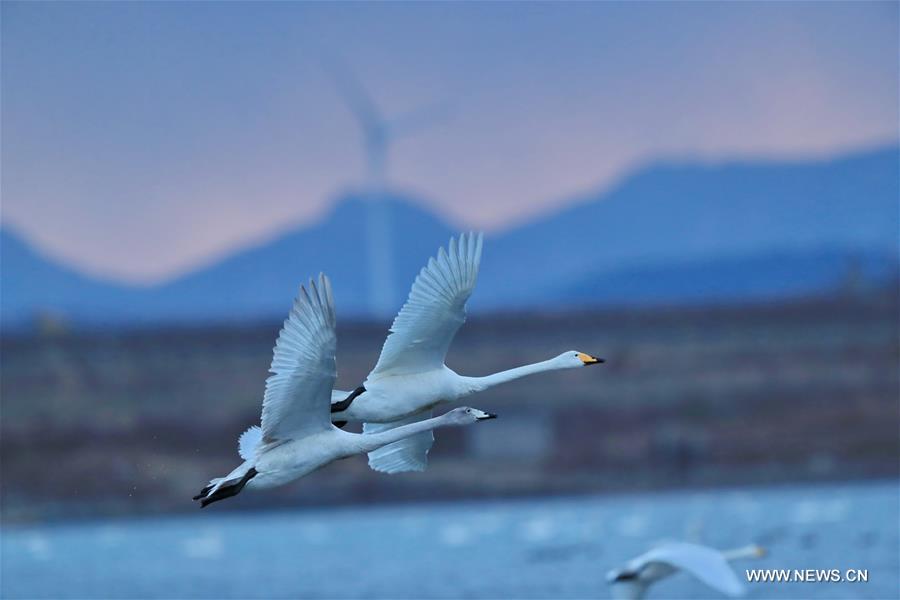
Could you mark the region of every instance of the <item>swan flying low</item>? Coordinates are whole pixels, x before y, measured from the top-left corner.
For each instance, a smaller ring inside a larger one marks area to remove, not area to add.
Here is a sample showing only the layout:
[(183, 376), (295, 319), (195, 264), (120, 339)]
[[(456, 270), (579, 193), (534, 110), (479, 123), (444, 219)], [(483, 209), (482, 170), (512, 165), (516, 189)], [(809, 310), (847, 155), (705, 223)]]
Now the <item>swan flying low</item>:
[(607, 575), (607, 581), (611, 585), (614, 598), (621, 600), (638, 600), (643, 598), (651, 585), (680, 571), (685, 571), (711, 588), (730, 597), (736, 597), (743, 594), (743, 587), (728, 562), (746, 558), (758, 558), (765, 555), (765, 550), (758, 546), (752, 545), (723, 552), (698, 544), (678, 542), (667, 542), (629, 561), (624, 567), (610, 571)]
[(212, 479), (194, 499), (201, 501), (201, 507), (235, 495), (245, 488), (267, 488), (281, 485), (304, 476), (336, 460), (357, 454), (371, 452), (390, 443), (427, 432), (436, 427), (469, 425), (496, 416), (473, 408), (461, 407), (440, 416), (377, 433), (365, 435), (346, 432), (332, 425), (330, 417), (330, 398), (336, 375), (336, 350), (335, 317), (330, 281), (320, 274), (318, 285), (310, 279), (309, 290), (301, 288), (276, 342), (263, 401), (261, 427), (251, 427), (239, 438), (239, 454), (244, 461), (227, 476)]
[[(429, 418), (435, 405), (456, 401), (466, 396), (531, 374), (598, 364), (604, 360), (579, 351), (568, 351), (548, 360), (511, 369), (483, 377), (468, 377), (457, 374), (444, 364), (446, 355), (456, 333), (466, 319), (466, 303), (475, 288), (482, 252), (483, 234), (465, 233), (457, 239), (451, 237), (447, 250), (442, 247), (416, 277), (407, 300), (393, 322), (377, 363), (361, 386), (352, 392), (334, 391), (332, 395), (332, 420), (341, 427), (347, 421), (364, 421), (364, 434), (377, 434)], [(369, 453), (369, 465), (374, 470), (389, 473), (424, 470), (427, 465), (427, 455), (434, 441), (433, 433), (428, 430)]]

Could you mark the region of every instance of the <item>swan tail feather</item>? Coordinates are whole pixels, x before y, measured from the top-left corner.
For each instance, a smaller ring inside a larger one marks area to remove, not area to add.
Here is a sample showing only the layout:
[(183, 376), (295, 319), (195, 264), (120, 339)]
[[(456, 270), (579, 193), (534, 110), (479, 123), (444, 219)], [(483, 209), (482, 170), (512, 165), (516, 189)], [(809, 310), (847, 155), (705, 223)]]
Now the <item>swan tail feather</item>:
[(262, 432), (260, 426), (252, 426), (240, 435), (238, 443), (239, 454), (242, 459), (247, 460), (251, 460), (255, 457), (257, 449), (262, 443)]

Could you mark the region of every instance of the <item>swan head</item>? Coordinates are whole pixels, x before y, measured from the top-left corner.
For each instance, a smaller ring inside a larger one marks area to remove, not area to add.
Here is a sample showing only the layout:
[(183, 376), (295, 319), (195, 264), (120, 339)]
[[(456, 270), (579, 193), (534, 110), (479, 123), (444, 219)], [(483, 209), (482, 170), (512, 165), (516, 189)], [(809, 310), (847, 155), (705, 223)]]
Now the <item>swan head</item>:
[(495, 419), (498, 415), (485, 412), (475, 408), (467, 407), (460, 407), (447, 412), (446, 416), (450, 424), (457, 425), (467, 425), (485, 420)]
[(605, 360), (580, 351), (570, 350), (559, 355), (555, 360), (563, 368), (577, 368), (604, 363)]

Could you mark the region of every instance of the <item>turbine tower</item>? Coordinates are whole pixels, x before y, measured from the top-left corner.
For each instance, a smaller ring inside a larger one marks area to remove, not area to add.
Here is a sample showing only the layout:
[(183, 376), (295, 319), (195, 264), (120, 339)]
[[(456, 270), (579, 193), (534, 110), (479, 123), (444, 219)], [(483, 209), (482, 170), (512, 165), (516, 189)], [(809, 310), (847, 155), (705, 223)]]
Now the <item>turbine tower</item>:
[(385, 199), (386, 194), (389, 147), (392, 142), (428, 127), (445, 115), (446, 106), (437, 104), (424, 107), (390, 119), (385, 118), (369, 94), (349, 69), (339, 63), (330, 63), (329, 70), (335, 82), (338, 91), (353, 114), (361, 131), (366, 163), (366, 177), (363, 197), (366, 202), (366, 246), (368, 262), (371, 314), (379, 318), (388, 318), (397, 308), (393, 294), (393, 273), (392, 236), (390, 212)]

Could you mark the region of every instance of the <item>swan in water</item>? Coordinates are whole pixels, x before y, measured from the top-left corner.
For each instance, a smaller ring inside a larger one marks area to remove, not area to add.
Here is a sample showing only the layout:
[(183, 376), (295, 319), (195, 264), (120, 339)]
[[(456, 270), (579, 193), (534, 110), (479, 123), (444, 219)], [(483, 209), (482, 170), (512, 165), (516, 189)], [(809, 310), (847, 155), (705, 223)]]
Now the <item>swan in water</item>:
[[(568, 351), (548, 360), (507, 370), (483, 377), (460, 376), (444, 364), (446, 354), (457, 331), (466, 320), (466, 303), (476, 284), (482, 250), (483, 234), (467, 233), (449, 241), (448, 249), (441, 248), (416, 277), (407, 300), (393, 322), (377, 363), (361, 386), (352, 392), (334, 390), (332, 397), (332, 419), (340, 427), (348, 421), (364, 421), (364, 434), (379, 434), (396, 427), (409, 425), (430, 417), (435, 405), (456, 401), (471, 394), (536, 373), (595, 365), (604, 360), (579, 351)], [(369, 465), (373, 470), (389, 473), (424, 470), (427, 465), (427, 455), (434, 441), (433, 433), (428, 430), (369, 453)]]
[(330, 282), (324, 275), (320, 275), (318, 285), (310, 279), (309, 291), (302, 286), (275, 344), (263, 401), (261, 427), (251, 427), (239, 438), (239, 453), (244, 462), (226, 476), (212, 479), (193, 500), (200, 500), (202, 506), (233, 496), (245, 488), (267, 488), (281, 485), (304, 476), (336, 460), (371, 451), (410, 436), (418, 435), (437, 427), (467, 425), (496, 416), (473, 408), (458, 408), (443, 415), (379, 433), (365, 435), (346, 432), (332, 425), (330, 418), (330, 398), (336, 375), (335, 353), (336, 349), (335, 318)]
[(610, 571), (607, 575), (607, 581), (611, 585), (614, 598), (621, 600), (638, 600), (644, 597), (649, 587), (656, 582), (681, 570), (689, 573), (708, 586), (730, 597), (743, 595), (743, 586), (729, 565), (732, 561), (749, 558), (758, 558), (765, 555), (764, 549), (755, 545), (750, 545), (723, 552), (698, 544), (678, 542), (667, 542), (629, 561), (624, 567)]

